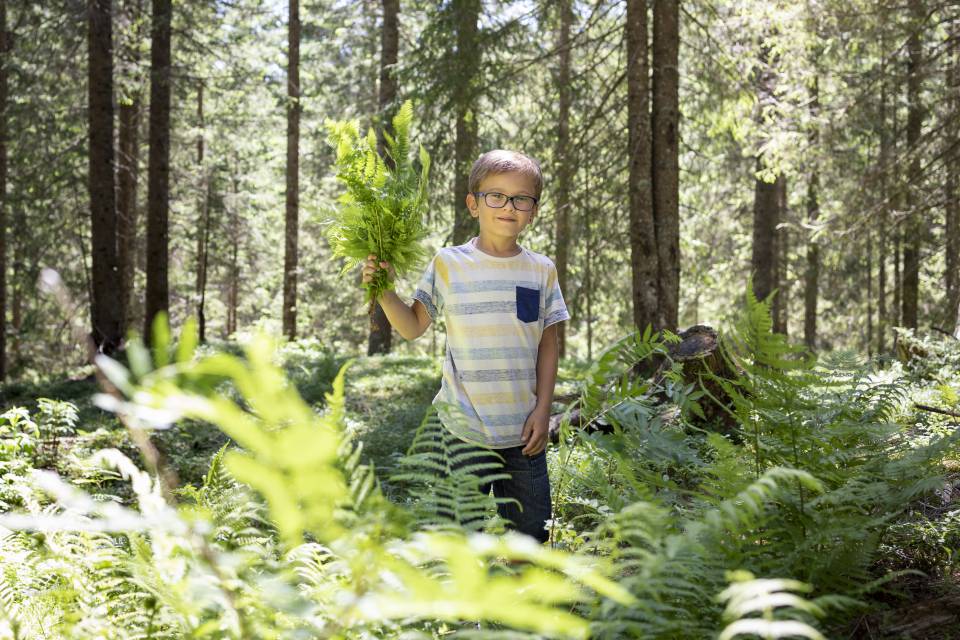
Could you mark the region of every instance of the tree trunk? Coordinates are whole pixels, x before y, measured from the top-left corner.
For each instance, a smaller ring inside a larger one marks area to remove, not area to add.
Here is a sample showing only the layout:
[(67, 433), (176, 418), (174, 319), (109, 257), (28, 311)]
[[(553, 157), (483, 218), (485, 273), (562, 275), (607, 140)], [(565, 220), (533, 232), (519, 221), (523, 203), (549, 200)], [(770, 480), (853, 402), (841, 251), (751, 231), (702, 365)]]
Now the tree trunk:
[[(804, 342), (811, 351), (816, 350), (817, 309), (818, 303), (819, 273), (819, 245), (816, 239), (812, 238), (808, 241), (806, 255), (806, 271), (804, 300), (805, 304), (804, 313)], [(807, 197), (807, 218), (809, 227), (815, 227), (819, 217), (819, 170), (814, 167), (809, 179)]]
[(285, 223), (285, 244), (283, 302), (283, 332), (290, 341), (296, 339), (297, 303), (299, 174), (299, 151), (300, 89), (299, 58), (300, 34), (299, 0), (289, 0), (288, 31), (287, 136), (286, 208)]
[(628, 156), (629, 166), (628, 187), (630, 214), (631, 276), (634, 325), (642, 332), (648, 326), (659, 329), (658, 296), (659, 274), (659, 256), (656, 241), (653, 207), (651, 139), (649, 105), (649, 84), (647, 6), (645, 0), (627, 0), (625, 33), (627, 53), (628, 113)]
[(903, 323), (905, 327), (916, 329), (918, 325), (919, 263), (922, 236), (921, 219), (918, 209), (922, 177), (919, 146), (923, 117), (921, 98), (922, 50), (921, 39), (925, 14), (924, 0), (910, 0), (909, 7), (911, 16), (909, 37), (907, 42), (908, 56), (907, 94), (908, 108), (907, 131), (907, 148), (910, 159), (906, 191), (907, 201), (907, 216), (904, 227), (903, 274)]
[[(773, 182), (767, 180), (770, 168), (765, 157), (761, 154), (756, 157), (756, 171), (751, 266), (754, 292), (758, 300), (766, 300), (778, 285), (777, 273), (778, 257), (777, 230), (779, 223), (781, 184), (785, 178), (777, 168)], [(776, 84), (777, 76), (773, 64), (769, 59), (771, 53), (764, 44), (761, 56), (764, 67), (758, 71), (756, 79), (757, 94), (759, 106), (758, 118), (761, 123), (766, 119), (766, 114), (776, 101)], [(772, 314), (776, 319), (775, 309)]]
[[(25, 246), (26, 230), (26, 217), (23, 207), (19, 206), (12, 209), (12, 232), (9, 237), (12, 260), (10, 315), (11, 319), (11, 342), (9, 350), (8, 370), (15, 370), (21, 362), (21, 355), (23, 320), (23, 283), (26, 279), (24, 255), (27, 250)], [(81, 245), (84, 255), (83, 263), (86, 268), (85, 240)], [(88, 295), (92, 301), (92, 285), (88, 289)]]
[(677, 331), (680, 271), (679, 223), (679, 178), (678, 145), (679, 109), (678, 102), (679, 0), (657, 0), (653, 5), (652, 69), (652, 180), (654, 219), (656, 226), (656, 241), (658, 252), (658, 296), (657, 315), (659, 328)]
[[(558, 53), (557, 88), (559, 102), (558, 107), (557, 134), (554, 154), (556, 166), (556, 200), (555, 253), (554, 257), (560, 291), (567, 292), (569, 251), (570, 219), (571, 200), (570, 196), (575, 165), (574, 152), (570, 144), (570, 111), (572, 96), (570, 76), (571, 70), (571, 49), (570, 34), (574, 17), (573, 13), (572, 0), (559, 0), (559, 28), (557, 40)], [(566, 323), (558, 323), (558, 336), (559, 357), (566, 357)]]
[(960, 324), (957, 320), (955, 312), (960, 306), (960, 189), (960, 167), (960, 150), (957, 145), (960, 144), (960, 107), (960, 19), (955, 19), (952, 26), (953, 46), (953, 59), (948, 75), (948, 86), (951, 97), (951, 104), (953, 116), (949, 121), (947, 133), (947, 142), (950, 146), (951, 150), (946, 157), (945, 198), (945, 233), (946, 237), (945, 250), (945, 278), (947, 323), (954, 323), (953, 332), (960, 330)]
[[(592, 216), (587, 216), (584, 225), (586, 237), (585, 240), (585, 271), (584, 294), (586, 298), (587, 348), (587, 361), (593, 362), (593, 314), (593, 262), (594, 240), (594, 230), (593, 228), (594, 220)], [(589, 194), (589, 187), (587, 191)]]
[(153, 0), (152, 7), (151, 40), (151, 75), (149, 125), (148, 198), (145, 316), (144, 334), (147, 341), (152, 341), (152, 325), (157, 313), (167, 313), (169, 306), (168, 274), (170, 118), (171, 72), (171, 27), (172, 13), (171, 0)]
[(119, 106), (119, 120), (118, 196), (117, 227), (118, 259), (120, 274), (120, 301), (125, 325), (131, 324), (133, 314), (131, 309), (133, 285), (134, 281), (137, 231), (137, 192), (139, 169), (139, 131), (142, 103), (140, 95), (135, 93), (129, 101)]
[[(133, 312), (133, 287), (136, 267), (138, 214), (137, 209), (137, 193), (139, 178), (139, 156), (141, 116), (143, 103), (140, 79), (138, 74), (134, 84), (118, 107), (119, 117), (117, 172), (117, 248), (120, 277), (119, 296), (124, 327), (138, 326)], [(125, 17), (133, 26), (132, 42), (127, 42), (120, 54), (124, 65), (135, 70), (139, 66), (142, 7), (140, 0), (124, 2)]]
[(7, 302), (7, 214), (8, 204), (7, 191), (8, 131), (7, 122), (8, 82), (8, 67), (11, 54), (11, 49), (7, 33), (6, 0), (0, 0), (0, 382), (6, 380), (7, 374), (6, 345), (7, 324), (6, 320)]
[[(807, 241), (806, 256), (806, 266), (804, 296), (804, 342), (811, 351), (816, 350), (817, 309), (819, 286), (819, 246), (817, 240), (812, 237)], [(819, 217), (819, 167), (814, 163), (808, 179), (806, 204), (808, 233), (815, 233)], [(814, 156), (820, 140), (817, 120), (819, 116), (819, 82), (815, 77), (811, 90), (810, 112), (813, 123), (809, 138), (810, 146), (814, 152)]]
[[(890, 157), (890, 136), (887, 127), (887, 71), (885, 63), (881, 68), (880, 91), (880, 155), (879, 159), (880, 169), (880, 196), (882, 200), (879, 225), (878, 284), (878, 316), (877, 339), (877, 354), (886, 354), (886, 331), (889, 323), (886, 297), (887, 293), (887, 277), (886, 266), (888, 247), (888, 240), (890, 197), (888, 176)], [(885, 41), (881, 39), (881, 50), (885, 50)]]
[[(381, 34), (380, 78), (379, 83), (378, 104), (381, 123), (378, 139), (378, 145), (381, 155), (384, 156), (385, 140), (381, 132), (391, 127), (393, 111), (392, 107), (397, 93), (397, 84), (393, 71), (398, 59), (399, 31), (399, 0), (382, 0), (383, 22)], [(370, 317), (370, 328), (367, 355), (390, 353), (392, 346), (392, 328), (380, 304), (374, 301)], [(387, 157), (386, 161), (392, 165), (392, 161)]]
[(772, 311), (775, 332), (788, 335), (788, 324), (790, 293), (790, 279), (787, 271), (788, 265), (789, 243), (788, 218), (788, 204), (787, 181), (785, 176), (781, 175), (776, 184), (777, 188), (777, 224), (775, 242), (775, 281), (778, 292), (773, 302)]
[(873, 294), (873, 244), (872, 229), (868, 227), (865, 231), (866, 235), (866, 291), (867, 305), (866, 328), (866, 350), (869, 358), (873, 356), (873, 305), (874, 301)]
[(204, 86), (202, 82), (198, 85), (197, 100), (198, 135), (197, 142), (197, 168), (199, 172), (198, 224), (196, 229), (197, 237), (197, 255), (195, 292), (197, 304), (198, 338), (200, 343), (206, 342), (205, 296), (207, 281), (208, 249), (210, 222), (210, 178), (204, 165), (205, 143), (205, 126), (203, 102)]
[(92, 284), (91, 315), (92, 327), (91, 337), (96, 348), (103, 353), (112, 354), (119, 348), (123, 334), (121, 302), (118, 293), (120, 289), (120, 275), (117, 251), (117, 219), (114, 176), (114, 164), (112, 8), (110, 0), (88, 0), (88, 35), (89, 57), (88, 76), (89, 120), (89, 185), (91, 214)]
[[(240, 276), (239, 251), (240, 235), (240, 222), (238, 209), (239, 187), (239, 181), (236, 173), (233, 174), (232, 181), (233, 198), (230, 213), (231, 221), (229, 234), (231, 243), (230, 261), (227, 290), (227, 302), (226, 337), (234, 336), (238, 329), (239, 282)], [(235, 173), (239, 171), (239, 167), (235, 167)]]
[(902, 309), (901, 298), (902, 300), (902, 286), (903, 282), (902, 273), (902, 231), (901, 226), (897, 225), (893, 231), (894, 243), (894, 249), (893, 253), (894, 261), (894, 302), (892, 311), (894, 315), (893, 321), (896, 326), (903, 326), (901, 313)]
[[(777, 284), (777, 227), (779, 223), (779, 199), (780, 183), (785, 179), (782, 174), (778, 174), (774, 182), (767, 182), (758, 176), (755, 182), (755, 190), (751, 268), (753, 275), (753, 286), (756, 297), (760, 300), (764, 300), (770, 296)], [(757, 172), (761, 172), (765, 166), (762, 158), (757, 158)]]
[(477, 136), (477, 115), (474, 110), (476, 71), (481, 63), (478, 42), (478, 22), (481, 9), (480, 0), (453, 0), (453, 9), (456, 14), (457, 34), (457, 49), (455, 55), (460, 75), (455, 88), (454, 99), (456, 114), (456, 134), (454, 172), (454, 223), (452, 241), (454, 245), (462, 244), (478, 232), (478, 222), (465, 211), (465, 201), (469, 186), (469, 173), (476, 154)]

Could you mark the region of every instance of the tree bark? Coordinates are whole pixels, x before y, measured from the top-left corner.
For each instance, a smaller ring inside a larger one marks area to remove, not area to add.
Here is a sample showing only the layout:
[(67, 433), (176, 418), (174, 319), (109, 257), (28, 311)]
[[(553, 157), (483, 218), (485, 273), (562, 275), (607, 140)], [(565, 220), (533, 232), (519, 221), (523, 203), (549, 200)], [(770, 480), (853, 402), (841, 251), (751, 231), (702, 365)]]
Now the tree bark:
[(893, 312), (894, 316), (893, 321), (896, 326), (903, 326), (901, 313), (902, 309), (901, 298), (902, 300), (902, 286), (903, 282), (902, 271), (902, 230), (900, 226), (896, 226), (893, 231), (894, 245), (893, 257), (894, 259), (894, 295)]
[(120, 275), (117, 251), (117, 220), (114, 169), (112, 3), (108, 0), (88, 0), (88, 32), (89, 64), (88, 69), (89, 177), (88, 184), (90, 195), (92, 268), (91, 337), (97, 350), (111, 355), (120, 347), (123, 331), (122, 310), (118, 293), (120, 289)]
[[(382, 0), (383, 22), (381, 33), (380, 79), (379, 82), (378, 107), (381, 123), (378, 139), (378, 145), (381, 156), (384, 156), (385, 140), (381, 131), (391, 129), (393, 111), (392, 106), (397, 96), (397, 83), (393, 73), (394, 68), (398, 61), (399, 31), (399, 0)], [(370, 329), (367, 352), (368, 355), (390, 353), (392, 346), (392, 328), (380, 304), (374, 302), (370, 317)], [(390, 158), (385, 158), (389, 165), (393, 164)]]
[[(117, 203), (117, 248), (120, 277), (119, 295), (124, 327), (136, 326), (133, 308), (133, 288), (136, 265), (138, 212), (137, 207), (137, 194), (139, 178), (139, 157), (141, 116), (143, 103), (140, 79), (137, 77), (118, 108)], [(139, 67), (142, 6), (140, 0), (124, 2), (124, 11), (129, 22), (135, 25), (132, 37), (133, 43), (127, 42), (120, 53), (123, 64), (133, 69)]]
[(652, 179), (654, 218), (656, 226), (656, 240), (658, 251), (658, 303), (657, 315), (659, 328), (677, 331), (680, 278), (678, 133), (679, 121), (678, 91), (679, 87), (678, 63), (679, 41), (679, 0), (657, 0), (653, 5), (652, 72)]
[[(805, 305), (804, 320), (804, 342), (811, 351), (816, 350), (817, 309), (818, 303), (819, 273), (819, 247), (817, 239), (812, 239), (807, 243), (806, 259), (807, 263), (806, 268), (804, 301)], [(815, 167), (809, 178), (807, 197), (807, 217), (809, 226), (814, 227), (819, 219), (819, 171)]]
[[(807, 241), (806, 256), (806, 266), (804, 296), (804, 343), (812, 352), (816, 348), (817, 311), (819, 292), (819, 246), (817, 240), (812, 237)], [(819, 167), (814, 163), (808, 179), (806, 204), (808, 233), (814, 233), (819, 217)], [(809, 138), (810, 147), (815, 150), (819, 145), (819, 133), (817, 120), (819, 116), (819, 82), (815, 78), (811, 90), (810, 112), (813, 123)]]
[(873, 332), (874, 328), (873, 323), (873, 306), (874, 302), (873, 291), (873, 233), (872, 229), (868, 227), (865, 231), (866, 237), (866, 299), (867, 305), (866, 328), (866, 350), (869, 358), (873, 356)]
[(201, 344), (206, 342), (206, 330), (205, 297), (207, 282), (208, 252), (210, 227), (210, 177), (204, 165), (205, 145), (205, 125), (203, 101), (204, 93), (204, 86), (202, 82), (198, 85), (197, 100), (198, 135), (197, 142), (197, 167), (199, 174), (198, 223), (196, 231), (197, 235), (197, 255), (195, 292), (197, 303), (198, 340)]
[(170, 132), (171, 58), (171, 29), (172, 11), (171, 0), (153, 0), (151, 30), (151, 75), (149, 125), (148, 197), (145, 316), (144, 334), (148, 342), (152, 340), (152, 325), (156, 315), (169, 309), (168, 265), (169, 257), (169, 178)]
[(139, 132), (142, 104), (141, 96), (136, 92), (128, 102), (119, 105), (119, 129), (118, 136), (119, 158), (117, 175), (118, 183), (117, 239), (118, 243), (118, 260), (120, 272), (120, 300), (125, 325), (129, 324), (134, 316), (131, 309), (135, 266), (137, 227), (137, 192), (139, 172)]
[(629, 164), (628, 187), (630, 214), (631, 282), (634, 325), (642, 332), (648, 325), (658, 330), (660, 320), (658, 311), (659, 263), (653, 207), (651, 139), (649, 105), (649, 83), (647, 6), (645, 0), (627, 0), (625, 33), (627, 57), (628, 113), (628, 158)]
[(299, 61), (300, 33), (299, 0), (289, 0), (288, 31), (287, 130), (287, 156), (284, 278), (283, 291), (283, 332), (290, 341), (296, 339), (298, 255), (299, 158), (300, 86)]
[[(880, 196), (882, 200), (879, 224), (878, 285), (878, 315), (877, 338), (877, 354), (886, 354), (886, 330), (889, 323), (887, 301), (887, 277), (886, 266), (888, 247), (888, 238), (890, 198), (888, 175), (890, 158), (890, 137), (887, 122), (888, 95), (887, 90), (887, 71), (885, 63), (881, 68), (880, 91), (880, 155), (879, 159), (880, 169)], [(881, 50), (885, 51), (885, 41), (881, 39)]]
[(775, 281), (778, 292), (773, 302), (772, 311), (775, 332), (788, 335), (788, 324), (790, 293), (790, 280), (788, 272), (789, 237), (788, 222), (788, 197), (786, 176), (781, 175), (776, 184), (777, 190), (777, 222), (775, 242)]
[[(785, 179), (782, 174), (778, 174), (774, 182), (766, 182), (761, 177), (756, 178), (753, 220), (753, 233), (751, 265), (754, 293), (759, 300), (764, 300), (770, 296), (777, 284), (777, 227), (779, 223), (779, 197), (780, 183)], [(764, 165), (761, 157), (756, 159), (758, 173), (762, 170)]]
[(7, 31), (6, 0), (0, 0), (0, 383), (7, 378), (6, 337), (8, 328), (6, 319), (7, 315), (7, 213), (8, 206), (7, 185), (8, 141), (7, 111), (8, 93), (8, 67), (12, 51)]
[(478, 44), (478, 22), (481, 9), (480, 0), (453, 0), (452, 5), (456, 15), (457, 31), (456, 35), (457, 45), (455, 56), (458, 62), (457, 66), (461, 73), (454, 90), (454, 101), (456, 113), (456, 133), (454, 171), (454, 223), (452, 241), (454, 245), (462, 244), (478, 232), (478, 222), (466, 212), (465, 201), (469, 186), (469, 172), (476, 155), (477, 135), (477, 115), (474, 109), (476, 74), (481, 62), (481, 54)]
[(918, 325), (919, 263), (922, 237), (918, 193), (921, 187), (921, 160), (918, 146), (922, 128), (923, 116), (921, 100), (921, 80), (923, 56), (921, 39), (926, 12), (923, 0), (910, 0), (909, 7), (911, 16), (910, 31), (907, 44), (908, 54), (907, 92), (908, 114), (906, 133), (908, 152), (911, 158), (908, 171), (908, 183), (906, 188), (907, 210), (903, 255), (903, 323), (905, 327), (916, 329)]
[[(558, 67), (556, 76), (558, 97), (558, 111), (556, 141), (554, 154), (556, 166), (556, 200), (555, 251), (554, 260), (557, 271), (558, 283), (561, 291), (567, 292), (568, 274), (571, 197), (572, 181), (575, 169), (574, 149), (570, 146), (570, 112), (572, 97), (570, 74), (571, 70), (571, 48), (570, 35), (574, 18), (573, 13), (572, 0), (559, 0), (559, 27), (557, 39), (558, 57)], [(566, 323), (558, 323), (558, 336), (559, 357), (566, 357)]]
[(951, 97), (952, 116), (947, 129), (947, 143), (952, 151), (946, 156), (945, 199), (945, 233), (946, 237), (945, 250), (945, 279), (947, 323), (954, 322), (953, 332), (960, 330), (960, 323), (955, 314), (960, 305), (960, 189), (960, 169), (958, 165), (960, 161), (960, 121), (960, 43), (960, 19), (955, 19), (952, 26), (953, 48), (952, 64), (948, 73), (948, 86)]
[[(767, 182), (761, 174), (769, 169), (766, 158), (758, 154), (756, 162), (755, 200), (754, 198), (751, 268), (754, 292), (758, 300), (766, 300), (777, 286), (778, 247), (777, 242), (780, 206), (780, 194), (783, 187), (782, 182), (785, 178), (778, 170), (773, 182)], [(767, 112), (775, 101), (775, 93), (776, 73), (768, 60), (769, 52), (764, 50), (762, 56), (765, 67), (758, 72), (757, 81), (757, 90), (759, 106), (759, 121), (764, 122)]]
[(234, 336), (238, 329), (238, 318), (240, 267), (239, 259), (240, 223), (238, 208), (239, 188), (239, 181), (237, 173), (240, 167), (236, 166), (232, 178), (232, 188), (233, 196), (230, 209), (231, 224), (229, 233), (231, 242), (229, 271), (227, 289), (227, 302), (226, 337)]

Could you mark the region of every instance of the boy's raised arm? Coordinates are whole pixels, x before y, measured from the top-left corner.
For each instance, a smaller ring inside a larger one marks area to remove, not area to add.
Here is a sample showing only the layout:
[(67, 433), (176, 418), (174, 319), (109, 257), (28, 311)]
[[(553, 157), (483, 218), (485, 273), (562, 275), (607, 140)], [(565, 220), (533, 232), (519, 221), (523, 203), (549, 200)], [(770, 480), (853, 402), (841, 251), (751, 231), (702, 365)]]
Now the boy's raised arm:
[[(416, 300), (409, 306), (399, 298), (394, 291), (388, 290), (381, 295), (378, 300), (388, 320), (401, 336), (407, 340), (413, 340), (423, 334), (432, 321), (422, 303)], [(388, 271), (388, 278), (392, 281), (396, 275), (392, 265), (385, 261), (377, 263), (376, 256), (370, 255), (362, 270), (363, 282), (368, 282), (377, 270), (384, 269)]]

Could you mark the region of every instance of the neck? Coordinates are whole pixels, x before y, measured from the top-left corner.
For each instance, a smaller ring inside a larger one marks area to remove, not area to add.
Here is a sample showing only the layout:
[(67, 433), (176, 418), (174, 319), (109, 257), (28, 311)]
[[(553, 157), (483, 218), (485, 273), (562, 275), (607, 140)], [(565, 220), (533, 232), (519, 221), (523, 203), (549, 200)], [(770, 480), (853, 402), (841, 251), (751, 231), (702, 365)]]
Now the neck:
[(486, 253), (498, 257), (511, 257), (520, 253), (520, 248), (516, 241), (516, 237), (503, 237), (487, 236), (482, 233), (478, 236), (476, 243), (477, 248)]

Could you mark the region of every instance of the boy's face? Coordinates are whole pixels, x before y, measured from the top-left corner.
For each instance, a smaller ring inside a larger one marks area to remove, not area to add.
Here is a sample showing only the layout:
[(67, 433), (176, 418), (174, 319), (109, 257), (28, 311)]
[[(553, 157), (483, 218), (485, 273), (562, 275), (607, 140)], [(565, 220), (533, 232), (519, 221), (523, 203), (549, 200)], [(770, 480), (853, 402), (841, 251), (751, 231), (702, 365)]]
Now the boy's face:
[[(466, 196), (466, 203), (471, 215), (479, 220), (481, 234), (487, 237), (517, 238), (521, 232), (536, 217), (537, 205), (528, 211), (517, 210), (514, 201), (510, 200), (501, 208), (490, 207), (487, 203), (488, 198), (471, 193)], [(507, 196), (523, 196), (536, 197), (533, 179), (516, 171), (489, 175), (481, 181), (477, 192), (491, 194), (495, 193)], [(497, 196), (492, 196), (488, 199), (493, 200)]]

